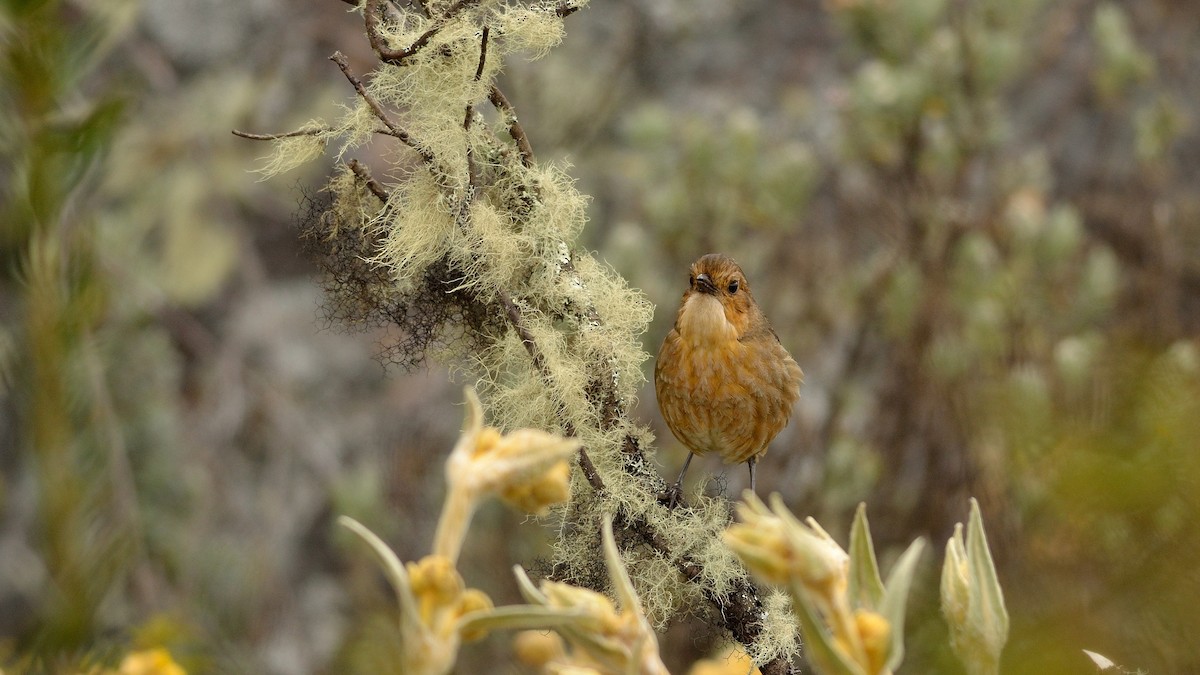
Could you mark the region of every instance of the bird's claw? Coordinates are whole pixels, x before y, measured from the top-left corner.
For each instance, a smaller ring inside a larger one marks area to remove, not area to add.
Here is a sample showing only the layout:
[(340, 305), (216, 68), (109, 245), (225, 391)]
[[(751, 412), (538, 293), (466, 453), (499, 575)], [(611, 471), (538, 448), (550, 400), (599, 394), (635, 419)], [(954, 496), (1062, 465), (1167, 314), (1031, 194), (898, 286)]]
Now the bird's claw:
[(670, 486), (665, 492), (660, 492), (657, 499), (659, 503), (664, 505), (669, 509), (673, 509), (677, 506), (684, 503), (682, 495), (682, 486), (678, 481)]

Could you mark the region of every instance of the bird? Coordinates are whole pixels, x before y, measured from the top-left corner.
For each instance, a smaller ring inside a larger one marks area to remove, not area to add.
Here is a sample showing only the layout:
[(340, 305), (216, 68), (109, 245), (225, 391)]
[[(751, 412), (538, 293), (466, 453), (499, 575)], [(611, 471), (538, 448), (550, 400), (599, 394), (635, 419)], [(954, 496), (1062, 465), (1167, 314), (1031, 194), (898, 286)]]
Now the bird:
[(699, 258), (690, 266), (688, 283), (671, 329), (663, 341), (656, 360), (654, 376), (656, 394), (661, 413), (671, 432), (690, 452), (670, 493), (670, 506), (676, 504), (688, 466), (696, 455), (718, 454), (726, 464), (748, 463), (751, 491), (755, 490), (755, 466), (777, 434), (787, 425), (803, 381), (803, 372), (781, 343), (754, 298), (743, 270), (730, 256), (712, 252)]

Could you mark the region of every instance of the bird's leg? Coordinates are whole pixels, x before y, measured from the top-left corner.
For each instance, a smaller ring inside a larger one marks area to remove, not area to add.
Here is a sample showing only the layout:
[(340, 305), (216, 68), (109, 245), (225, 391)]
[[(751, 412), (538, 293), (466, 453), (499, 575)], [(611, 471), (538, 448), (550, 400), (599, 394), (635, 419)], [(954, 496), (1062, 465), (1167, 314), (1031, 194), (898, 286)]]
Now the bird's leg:
[(755, 467), (757, 459), (756, 457), (751, 457), (747, 463), (749, 468), (750, 478), (750, 489), (753, 494), (755, 491)]
[(688, 456), (677, 479), (669, 491), (668, 504), (668, 508), (674, 508), (678, 501), (682, 493), (682, 482), (690, 464), (695, 455), (690, 451)]

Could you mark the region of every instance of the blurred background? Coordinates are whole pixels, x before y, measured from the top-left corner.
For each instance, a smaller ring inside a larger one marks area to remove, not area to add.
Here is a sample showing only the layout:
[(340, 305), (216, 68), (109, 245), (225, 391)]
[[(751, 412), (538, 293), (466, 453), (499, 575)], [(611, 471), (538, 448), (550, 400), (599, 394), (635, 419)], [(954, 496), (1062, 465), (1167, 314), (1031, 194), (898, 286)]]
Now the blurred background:
[[(933, 540), (911, 602), (904, 673), (958, 672), (936, 604), (941, 548), (973, 495), (980, 499), (1012, 619), (1005, 673), (1094, 672), (1080, 650), (1098, 651), (1132, 672), (1200, 673), (1200, 189), (1200, 10), (1188, 0), (825, 0), (606, 0), (567, 18), (567, 42), (539, 62), (509, 62), (502, 83), (542, 160), (566, 163), (592, 201), (585, 242), (659, 306), (643, 346), (653, 355), (672, 320), (690, 260), (724, 250), (743, 263), (760, 303), (807, 376), (798, 413), (765, 460), (759, 493), (781, 492), (792, 510), (844, 538), (856, 503), (866, 501), (884, 565), (916, 535)], [(301, 252), (292, 221), (325, 182), (328, 160), (263, 183), (251, 171), (268, 149), (229, 131), (287, 131), (316, 116), (331, 117), (352, 92), (327, 56), (340, 49), (365, 73), (373, 63), (359, 16), (337, 0), (2, 0), (0, 39), (0, 668), (13, 672), (72, 672), (138, 648), (165, 645), (191, 673), (392, 673), (394, 603), (371, 556), (332, 525), (339, 513), (362, 519), (408, 560), (428, 551), (442, 494), (442, 462), (459, 431), (464, 375), (432, 361), (411, 372), (380, 365), (380, 333), (357, 333), (325, 321), (319, 280)], [(517, 601), (509, 568), (543, 557), (548, 531), (497, 507), (478, 514), (461, 564), (465, 579), (502, 603)], [(663, 636), (668, 665), (679, 672), (722, 639), (709, 628), (682, 623)], [(503, 635), (464, 649), (458, 672), (518, 672)], [(677, 472), (685, 453), (664, 428), (648, 385), (635, 415), (657, 430), (663, 475)], [(691, 473), (717, 475), (709, 490), (739, 491), (745, 470), (705, 459)], [(370, 146), (358, 157), (383, 175), (388, 148)]]

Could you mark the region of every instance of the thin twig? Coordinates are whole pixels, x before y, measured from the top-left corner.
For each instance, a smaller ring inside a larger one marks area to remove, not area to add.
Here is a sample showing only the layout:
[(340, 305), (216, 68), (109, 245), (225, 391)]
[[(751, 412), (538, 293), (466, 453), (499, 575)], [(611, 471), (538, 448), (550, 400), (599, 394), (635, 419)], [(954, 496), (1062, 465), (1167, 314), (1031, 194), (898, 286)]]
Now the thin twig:
[[(468, 171), (468, 182), (472, 199), (477, 193), (480, 180), (478, 169), (474, 157), (474, 152), (470, 137), (470, 130), (474, 115), (474, 107), (472, 103), (468, 103), (465, 107), (465, 112), (463, 126), (467, 146), (466, 151), (466, 159)], [(479, 59), (473, 81), (477, 83), (481, 80), (485, 65), (489, 40), (489, 25), (483, 25), (482, 32)]]
[(478, 83), (481, 80), (485, 65), (489, 40), (489, 34), (490, 26), (485, 24), (482, 28), (482, 32), (480, 54), (475, 74), (473, 80)]
[(527, 168), (532, 167), (534, 157), (533, 150), (527, 136), (517, 118), (514, 108), (502, 91), (497, 86), (492, 85), (489, 92), (489, 99), (492, 103), (507, 119), (509, 133), (517, 145), (523, 165)]
[(390, 193), (372, 177), (367, 168), (360, 163), (357, 159), (352, 159), (345, 164), (358, 178), (364, 182), (365, 186), (383, 202), (386, 203), (390, 197)]
[[(456, 14), (469, 6), (476, 4), (481, 0), (458, 0), (448, 8), (444, 16), (406, 48), (394, 49), (388, 46), (380, 31), (383, 0), (369, 0), (364, 10), (366, 31), (369, 43), (381, 60), (392, 65), (402, 65), (403, 61), (416, 53), (426, 46), (434, 35), (443, 29)], [(428, 10), (423, 3), (423, 9)]]
[(319, 135), (331, 131), (330, 127), (318, 127), (314, 128), (305, 128), (283, 133), (269, 134), (260, 134), (245, 132), (235, 129), (231, 132), (236, 136), (251, 140), (257, 140), (268, 141), (294, 137)]
[(426, 163), (432, 164), (435, 158), (431, 152), (419, 144), (405, 131), (396, 125), (385, 112), (379, 102), (367, 92), (364, 84), (351, 70), (345, 55), (337, 51), (329, 57), (331, 61), (335, 62), (359, 95), (367, 104), (375, 115), (394, 136), (417, 151)]
[[(287, 138), (305, 136), (314, 136), (334, 131), (332, 127), (317, 127), (313, 128), (305, 128), (287, 132), (272, 134), (260, 134), (242, 131), (234, 129), (232, 133), (239, 137), (251, 140), (269, 141)], [(372, 133), (386, 135), (399, 138), (396, 132), (390, 129), (382, 128), (372, 129)]]

